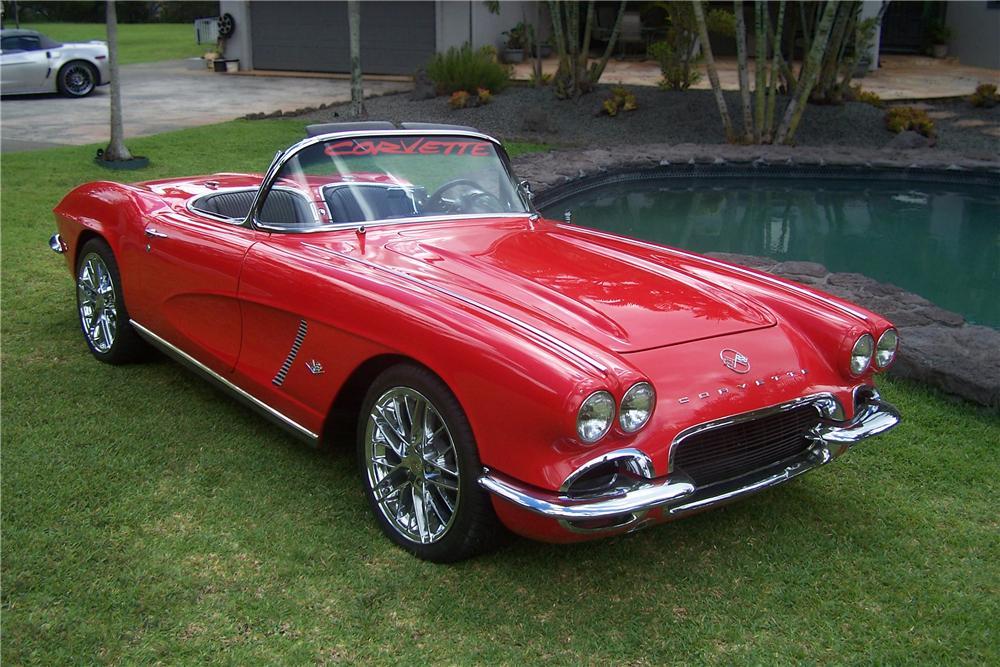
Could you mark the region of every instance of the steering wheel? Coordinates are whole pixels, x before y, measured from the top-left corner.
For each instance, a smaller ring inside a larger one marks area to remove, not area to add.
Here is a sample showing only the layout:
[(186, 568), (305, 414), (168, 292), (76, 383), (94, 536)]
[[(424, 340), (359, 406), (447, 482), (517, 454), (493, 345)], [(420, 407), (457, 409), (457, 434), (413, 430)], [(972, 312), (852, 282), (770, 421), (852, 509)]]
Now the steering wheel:
[[(500, 212), (504, 209), (502, 202), (495, 196), (484, 190), (476, 181), (466, 178), (458, 178), (445, 183), (438, 188), (428, 197), (426, 208), (432, 211), (438, 210), (449, 213)], [(444, 196), (447, 192), (460, 187), (468, 187), (471, 191), (463, 195), (459, 195), (457, 199), (449, 199)], [(466, 210), (467, 206), (473, 210)]]

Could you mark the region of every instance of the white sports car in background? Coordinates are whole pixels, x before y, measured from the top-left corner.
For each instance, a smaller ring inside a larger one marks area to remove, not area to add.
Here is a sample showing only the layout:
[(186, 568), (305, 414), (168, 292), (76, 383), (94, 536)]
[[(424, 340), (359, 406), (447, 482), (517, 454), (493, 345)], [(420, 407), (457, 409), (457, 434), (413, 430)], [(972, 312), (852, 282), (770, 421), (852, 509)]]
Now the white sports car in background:
[(0, 92), (4, 95), (58, 92), (70, 97), (82, 97), (90, 94), (96, 86), (110, 83), (107, 43), (100, 41), (61, 44), (33, 30), (19, 29), (0, 30)]

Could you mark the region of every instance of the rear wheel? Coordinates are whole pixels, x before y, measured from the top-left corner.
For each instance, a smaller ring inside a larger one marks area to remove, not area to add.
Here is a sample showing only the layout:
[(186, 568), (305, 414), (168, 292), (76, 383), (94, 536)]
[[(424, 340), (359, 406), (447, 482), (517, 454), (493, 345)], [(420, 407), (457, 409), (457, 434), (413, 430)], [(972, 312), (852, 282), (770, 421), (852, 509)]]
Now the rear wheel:
[(79, 319), (85, 340), (93, 355), (102, 362), (113, 364), (127, 363), (141, 358), (146, 349), (145, 345), (131, 326), (121, 287), (121, 280), (117, 264), (109, 246), (103, 240), (91, 239), (81, 249), (76, 270), (77, 286), (77, 303)]
[(57, 82), (60, 93), (70, 97), (83, 97), (88, 95), (94, 90), (97, 83), (97, 73), (94, 67), (85, 61), (71, 61), (61, 68), (58, 75)]
[(442, 381), (424, 368), (406, 364), (390, 368), (381, 374), (370, 387), (363, 405), (358, 431), (359, 466), (367, 497), (381, 529), (394, 542), (422, 559), (438, 562), (451, 562), (467, 558), (492, 548), (501, 530), (488, 495), (477, 483), (482, 468), (470, 426), (457, 400)]

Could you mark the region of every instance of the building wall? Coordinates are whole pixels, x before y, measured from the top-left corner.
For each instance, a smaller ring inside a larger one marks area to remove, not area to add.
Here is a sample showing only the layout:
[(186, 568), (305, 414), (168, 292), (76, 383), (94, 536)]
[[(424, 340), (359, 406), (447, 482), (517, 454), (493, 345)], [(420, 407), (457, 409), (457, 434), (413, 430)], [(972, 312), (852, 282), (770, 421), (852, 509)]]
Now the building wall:
[(952, 30), (953, 35), (949, 45), (949, 55), (957, 56), (961, 64), (1000, 69), (1000, 7), (996, 2), (990, 3), (982, 0), (963, 2), (948, 2), (947, 7), (946, 22)]
[(549, 35), (550, 29), (547, 9), (540, 2), (513, 0), (506, 0), (499, 3), (500, 14), (496, 15), (489, 12), (484, 2), (480, 0), (458, 1), (438, 0), (435, 2), (437, 13), (437, 50), (441, 52), (453, 47), (460, 47), (469, 41), (474, 48), (490, 45), (502, 50), (505, 40), (503, 33), (522, 21), (535, 24), (541, 40)]

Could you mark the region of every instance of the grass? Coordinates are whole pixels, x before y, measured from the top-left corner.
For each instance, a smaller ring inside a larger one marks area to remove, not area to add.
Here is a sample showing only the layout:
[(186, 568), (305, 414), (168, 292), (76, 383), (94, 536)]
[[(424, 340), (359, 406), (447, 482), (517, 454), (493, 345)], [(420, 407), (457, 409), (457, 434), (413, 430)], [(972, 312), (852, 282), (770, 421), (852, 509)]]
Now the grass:
[[(214, 48), (212, 44), (196, 44), (193, 24), (188, 23), (178, 24), (165, 23), (133, 24), (120, 23), (118, 27), (119, 59), (120, 65), (197, 57)], [(22, 23), (22, 28), (34, 29), (59, 42), (78, 42), (94, 40), (107, 41), (106, 26), (102, 23)]]
[(87, 180), (125, 176), (140, 179), (226, 170), (262, 170), (276, 147), (302, 136), (303, 122), (278, 120), (230, 123), (129, 141), (131, 149), (154, 160), (150, 169), (112, 175), (92, 165), (93, 146), (4, 155), (2, 165), (2, 404), (3, 664), (73, 663), (384, 664), (514, 664), (598, 665), (855, 663), (996, 664), (1000, 662), (1000, 526), (998, 520), (1000, 418), (905, 382), (882, 382), (883, 393), (906, 417), (900, 428), (801, 480), (729, 507), (620, 538), (567, 548), (515, 540), (498, 553), (454, 566), (436, 566), (409, 558), (384, 540), (366, 509), (347, 442), (326, 453), (305, 447), (168, 361), (116, 368), (100, 365), (89, 356), (75, 322), (72, 284), (64, 263), (45, 247), (53, 226), (50, 209), (71, 186)]

